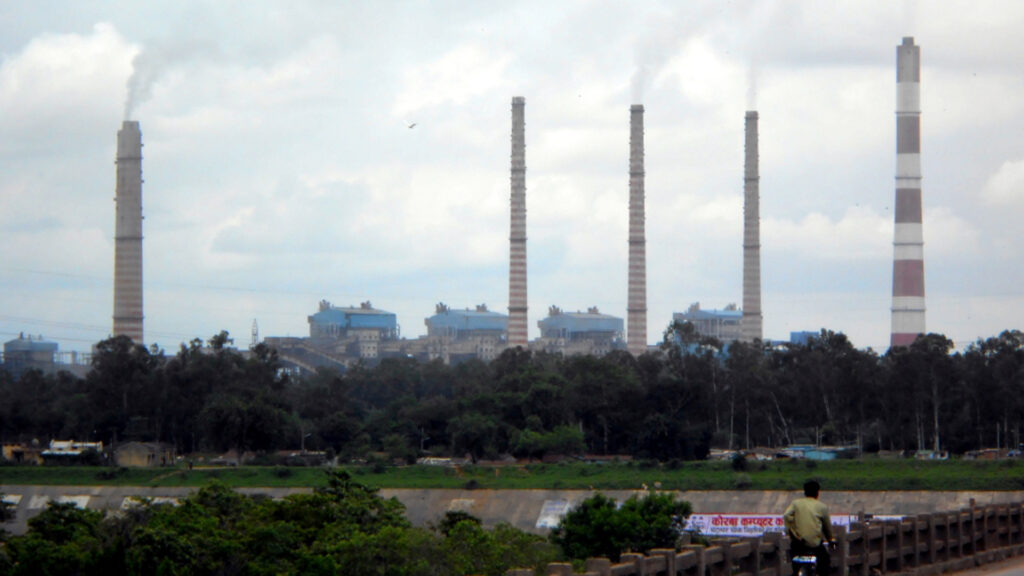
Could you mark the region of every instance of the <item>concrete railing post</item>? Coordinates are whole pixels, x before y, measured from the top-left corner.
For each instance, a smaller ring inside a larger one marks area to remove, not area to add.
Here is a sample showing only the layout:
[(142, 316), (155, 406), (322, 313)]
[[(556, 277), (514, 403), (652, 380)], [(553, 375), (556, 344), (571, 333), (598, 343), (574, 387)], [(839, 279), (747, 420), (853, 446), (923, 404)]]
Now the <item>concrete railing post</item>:
[(838, 569), (838, 576), (848, 576), (848, 557), (849, 553), (848, 530), (847, 526), (839, 526), (834, 529), (835, 547), (835, 557)]
[(872, 548), (871, 535), (870, 530), (867, 524), (861, 524), (862, 540), (862, 551), (861, 576), (869, 576), (870, 570), (871, 546)]
[(607, 558), (590, 558), (585, 561), (584, 566), (585, 571), (589, 573), (593, 573), (599, 576), (611, 576), (611, 561)]
[(548, 563), (546, 570), (546, 576), (571, 576), (573, 575), (571, 563)]
[(645, 558), (643, 554), (627, 553), (622, 555), (620, 560), (622, 564), (633, 564), (635, 567), (634, 576), (647, 576)]
[(688, 545), (683, 547), (684, 551), (692, 552), (695, 557), (695, 564), (693, 570), (686, 572), (695, 576), (705, 576), (707, 572), (706, 567), (705, 547), (700, 545)]
[(770, 570), (777, 576), (784, 576), (785, 557), (782, 547), (782, 534), (777, 532), (771, 533), (765, 535), (765, 542), (770, 551), (768, 552), (769, 562), (762, 561), (761, 563), (763, 568)]
[(653, 549), (649, 552), (653, 556), (661, 556), (664, 558), (665, 566), (665, 573), (669, 576), (674, 576), (677, 574), (676, 561), (676, 551), (673, 549)]
[(905, 525), (902, 519), (895, 521), (896, 535), (896, 546), (897, 550), (896, 567), (897, 571), (903, 572), (905, 567), (905, 556), (906, 552), (905, 547)]
[(936, 531), (936, 518), (935, 514), (929, 514), (927, 517), (928, 524), (927, 528), (928, 556), (928, 564), (935, 564), (937, 559), (937, 544), (938, 546)]
[(920, 566), (921, 554), (920, 555), (921, 547), (921, 533), (922, 524), (920, 516), (915, 515), (910, 519), (912, 530), (912, 541), (913, 551), (911, 557), (911, 565), (916, 568), (916, 567)]

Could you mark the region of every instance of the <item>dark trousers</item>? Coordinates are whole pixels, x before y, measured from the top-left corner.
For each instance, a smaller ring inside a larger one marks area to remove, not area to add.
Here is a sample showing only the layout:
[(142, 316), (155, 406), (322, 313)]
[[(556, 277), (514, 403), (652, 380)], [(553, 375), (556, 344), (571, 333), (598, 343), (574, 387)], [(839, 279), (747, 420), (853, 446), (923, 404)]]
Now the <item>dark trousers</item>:
[[(803, 541), (795, 538), (790, 539), (790, 561), (794, 556), (811, 555), (816, 557), (816, 572), (818, 576), (828, 576), (830, 571), (830, 554), (824, 541), (814, 548)], [(793, 565), (793, 574), (796, 576), (797, 566)]]

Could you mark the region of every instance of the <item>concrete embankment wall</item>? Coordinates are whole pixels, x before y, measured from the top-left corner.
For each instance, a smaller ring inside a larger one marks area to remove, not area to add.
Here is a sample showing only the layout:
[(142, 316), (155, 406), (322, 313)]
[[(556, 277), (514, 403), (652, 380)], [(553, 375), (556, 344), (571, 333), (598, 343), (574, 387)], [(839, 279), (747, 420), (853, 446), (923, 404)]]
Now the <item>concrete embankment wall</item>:
[[(442, 490), (385, 489), (380, 492), (383, 497), (395, 497), (406, 506), (408, 517), (413, 524), (422, 526), (438, 520), (448, 511), (464, 511), (483, 520), (488, 527), (504, 521), (529, 532), (546, 533), (565, 510), (597, 492), (588, 490)], [(16, 518), (2, 527), (15, 534), (25, 533), (27, 520), (41, 511), (49, 501), (71, 502), (90, 509), (114, 511), (131, 506), (133, 498), (149, 498), (159, 502), (182, 498), (194, 492), (193, 488), (114, 487), (106, 486), (45, 486), (7, 485), (0, 487), (5, 499), (15, 505)], [(975, 504), (982, 505), (1024, 501), (1024, 491), (989, 492), (985, 491), (950, 492), (904, 491), (895, 492), (823, 491), (821, 499), (829, 505), (833, 514), (913, 515), (956, 510)], [(794, 491), (685, 491), (677, 493), (692, 504), (695, 513), (781, 513), (792, 499), (801, 494)], [(310, 488), (243, 488), (239, 492), (281, 498), (290, 494), (311, 492)], [(643, 491), (611, 490), (601, 492), (620, 501)]]

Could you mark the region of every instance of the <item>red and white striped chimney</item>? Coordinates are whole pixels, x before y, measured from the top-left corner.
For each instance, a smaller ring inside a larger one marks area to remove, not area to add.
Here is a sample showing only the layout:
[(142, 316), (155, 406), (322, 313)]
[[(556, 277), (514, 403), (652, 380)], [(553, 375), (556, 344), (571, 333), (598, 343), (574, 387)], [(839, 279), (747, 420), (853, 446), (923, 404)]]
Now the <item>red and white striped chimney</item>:
[(920, 50), (911, 37), (905, 37), (897, 50), (897, 152), (892, 309), (891, 346), (908, 346), (921, 334), (925, 333), (925, 297), (923, 248), (920, 128)]
[(640, 355), (646, 351), (647, 345), (646, 263), (645, 236), (644, 145), (643, 105), (636, 104), (630, 107), (629, 214), (628, 294), (627, 307), (627, 350), (634, 355)]
[(520, 346), (526, 348), (528, 344), (527, 309), (526, 207), (525, 164), (525, 119), (524, 115), (525, 97), (518, 96), (512, 98), (511, 171), (511, 202), (509, 300), (508, 344), (512, 347)]
[(117, 138), (116, 177), (116, 193), (114, 289), (113, 335), (127, 335), (137, 344), (143, 344), (143, 271), (142, 248), (142, 150), (141, 133), (138, 121), (124, 121)]

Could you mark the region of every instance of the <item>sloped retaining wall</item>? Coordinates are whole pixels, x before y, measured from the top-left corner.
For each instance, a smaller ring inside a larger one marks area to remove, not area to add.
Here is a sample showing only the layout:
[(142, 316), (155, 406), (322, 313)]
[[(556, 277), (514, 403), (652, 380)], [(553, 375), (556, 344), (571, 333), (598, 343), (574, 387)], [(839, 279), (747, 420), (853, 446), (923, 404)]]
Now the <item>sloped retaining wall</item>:
[[(546, 533), (566, 509), (596, 493), (588, 490), (430, 490), (382, 489), (381, 496), (396, 498), (406, 506), (408, 519), (416, 526), (439, 520), (449, 510), (464, 511), (482, 519), (486, 526), (507, 522), (520, 529), (536, 533)], [(969, 507), (1024, 501), (1024, 492), (823, 492), (821, 499), (829, 505), (833, 514), (914, 515)], [(16, 505), (16, 519), (3, 527), (14, 534), (24, 533), (27, 519), (40, 512), (49, 500), (70, 501), (89, 509), (116, 510), (128, 505), (131, 498), (176, 499), (194, 492), (194, 488), (169, 488), (93, 486), (47, 486), (7, 485), (0, 488), (6, 499)], [(677, 493), (691, 503), (695, 513), (781, 513), (792, 499), (801, 494), (793, 491), (686, 491)], [(277, 498), (293, 493), (310, 492), (310, 488), (243, 488), (240, 493), (263, 494)], [(644, 491), (612, 490), (601, 492), (620, 501)]]

